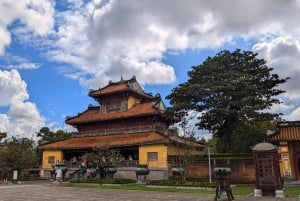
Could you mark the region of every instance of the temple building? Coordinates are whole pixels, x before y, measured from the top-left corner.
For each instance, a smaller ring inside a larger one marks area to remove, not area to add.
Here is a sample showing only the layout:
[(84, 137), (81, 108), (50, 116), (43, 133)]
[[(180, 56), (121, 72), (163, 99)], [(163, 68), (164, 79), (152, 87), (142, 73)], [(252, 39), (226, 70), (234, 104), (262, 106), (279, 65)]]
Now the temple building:
[(267, 141), (277, 146), (279, 154), (279, 161), (281, 176), (287, 181), (292, 180), (297, 181), (295, 180), (300, 180), (300, 121), (287, 121), (285, 122), (279, 122), (277, 132), (268, 136)]
[[(75, 116), (66, 118), (66, 123), (76, 128), (78, 132), (74, 133), (72, 138), (54, 143), (44, 145), (40, 147), (43, 151), (42, 169), (49, 170), (54, 163), (59, 162), (65, 162), (71, 169), (72, 165), (72, 160), (74, 157), (79, 158), (86, 153), (95, 147), (107, 147), (118, 150), (123, 159), (118, 168), (117, 177), (126, 177), (135, 178), (134, 167), (139, 164), (147, 164), (150, 170), (149, 179), (168, 179), (170, 171), (170, 158), (178, 153), (176, 150), (176, 144), (183, 144), (188, 141), (169, 132), (169, 126), (174, 122), (163, 115), (166, 108), (160, 96), (144, 92), (135, 77), (128, 80), (121, 80), (117, 82), (110, 81), (105, 87), (95, 90), (90, 90), (89, 96), (100, 104), (96, 106), (90, 104), (87, 109)], [(204, 145), (193, 141), (189, 141), (190, 145), (196, 148), (198, 154), (204, 149)]]

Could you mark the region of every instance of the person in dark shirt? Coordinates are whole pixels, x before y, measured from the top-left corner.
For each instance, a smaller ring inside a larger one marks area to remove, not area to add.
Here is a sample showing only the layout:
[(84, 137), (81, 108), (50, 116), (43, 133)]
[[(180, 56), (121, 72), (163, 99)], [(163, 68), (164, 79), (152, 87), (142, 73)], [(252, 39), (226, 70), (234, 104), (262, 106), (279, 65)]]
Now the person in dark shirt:
[(8, 171), (4, 169), (3, 170), (3, 182), (4, 184), (8, 184)]

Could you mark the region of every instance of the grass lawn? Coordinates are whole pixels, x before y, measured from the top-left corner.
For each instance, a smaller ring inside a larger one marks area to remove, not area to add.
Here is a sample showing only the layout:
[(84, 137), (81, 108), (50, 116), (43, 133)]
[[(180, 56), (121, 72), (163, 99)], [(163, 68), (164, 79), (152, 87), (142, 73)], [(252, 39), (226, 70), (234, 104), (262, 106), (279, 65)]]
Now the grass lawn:
[[(101, 185), (97, 184), (79, 183), (71, 183), (73, 184), (69, 184), (66, 186), (72, 187), (89, 188), (110, 189), (132, 190), (155, 191), (164, 192), (168, 192), (189, 193), (210, 194), (214, 194), (215, 190), (211, 188), (205, 188), (179, 187), (159, 186), (150, 186), (138, 184), (118, 185)], [(233, 187), (233, 191), (234, 195), (247, 195), (253, 192), (253, 188), (247, 187)]]
[[(136, 184), (114, 185), (103, 185), (99, 184), (79, 183), (73, 183), (65, 185), (69, 187), (89, 188), (110, 189), (131, 190), (155, 191), (162, 192), (168, 192), (189, 193), (210, 194), (214, 194), (216, 190), (209, 188), (190, 188), (186, 187), (180, 188), (182, 187), (156, 186), (149, 186), (140, 184)], [(234, 196), (235, 195), (248, 195), (252, 193), (253, 193), (254, 187), (248, 186), (235, 186), (232, 188)], [(300, 187), (285, 187), (284, 191), (287, 196), (296, 196), (300, 195)]]
[(285, 187), (284, 189), (284, 193), (285, 191), (286, 195), (300, 195), (300, 186), (296, 186), (298, 187)]

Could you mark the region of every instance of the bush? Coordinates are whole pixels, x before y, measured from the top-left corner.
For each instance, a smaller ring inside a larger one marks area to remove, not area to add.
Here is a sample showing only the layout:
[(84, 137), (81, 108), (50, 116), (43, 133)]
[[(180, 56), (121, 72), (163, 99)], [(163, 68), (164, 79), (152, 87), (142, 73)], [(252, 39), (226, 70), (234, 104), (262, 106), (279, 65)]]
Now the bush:
[(200, 187), (214, 187), (215, 185), (215, 183), (214, 182), (210, 183), (207, 181), (189, 180), (152, 180), (147, 182), (148, 185), (154, 185), (171, 186), (183, 186)]
[(89, 183), (106, 184), (124, 184), (135, 183), (136, 181), (136, 180), (121, 178), (107, 179), (91, 178), (82, 178), (78, 180), (74, 180), (70, 182), (73, 183)]

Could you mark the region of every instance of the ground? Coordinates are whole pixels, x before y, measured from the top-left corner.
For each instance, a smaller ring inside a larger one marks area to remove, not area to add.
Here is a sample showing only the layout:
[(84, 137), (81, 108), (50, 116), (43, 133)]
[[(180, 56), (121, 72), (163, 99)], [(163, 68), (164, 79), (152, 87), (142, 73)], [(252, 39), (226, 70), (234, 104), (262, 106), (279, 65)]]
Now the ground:
[[(86, 188), (77, 188), (60, 186), (56, 186), (51, 183), (47, 182), (48, 183), (24, 184), (20, 184), (0, 185), (0, 201), (70, 201), (68, 200), (76, 201), (108, 201), (106, 200), (113, 201), (166, 201), (170, 200), (175, 201), (213, 201), (213, 195), (205, 195), (185, 193), (177, 193), (155, 192), (145, 191), (123, 190), (92, 189)], [(297, 201), (299, 197), (292, 197), (277, 199), (273, 197), (266, 197), (256, 198), (252, 196), (235, 196), (236, 201), (242, 200), (243, 201), (270, 201), (274, 200), (287, 201)], [(221, 200), (226, 200), (224, 195)]]

